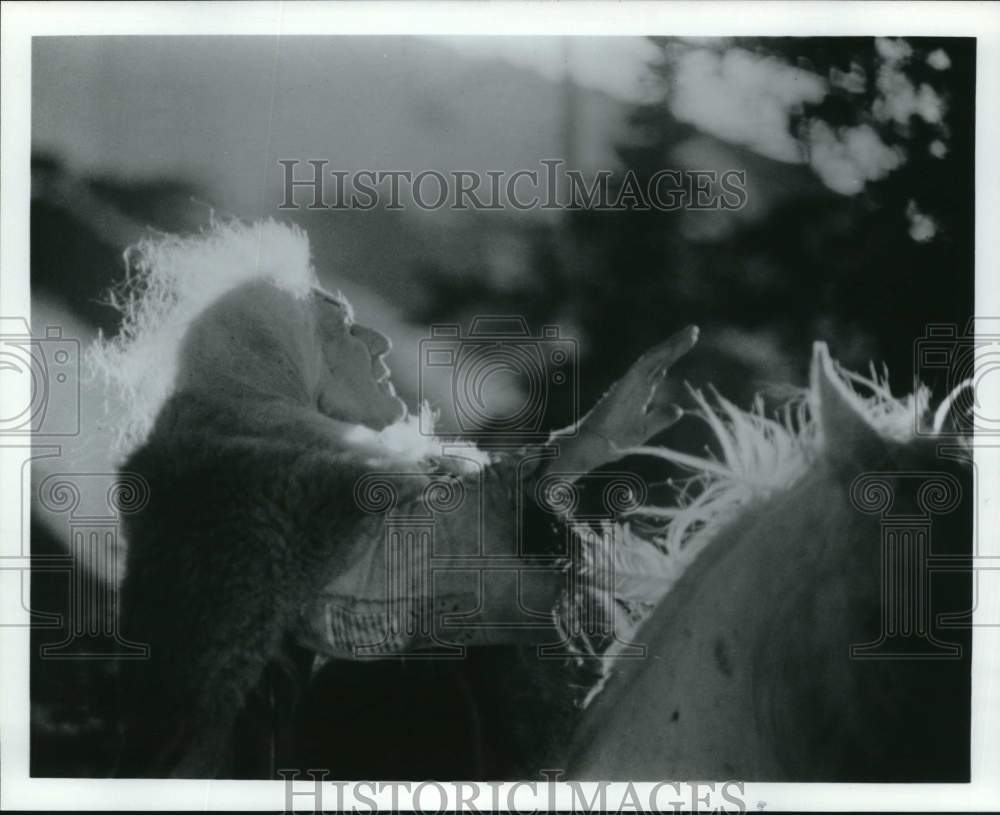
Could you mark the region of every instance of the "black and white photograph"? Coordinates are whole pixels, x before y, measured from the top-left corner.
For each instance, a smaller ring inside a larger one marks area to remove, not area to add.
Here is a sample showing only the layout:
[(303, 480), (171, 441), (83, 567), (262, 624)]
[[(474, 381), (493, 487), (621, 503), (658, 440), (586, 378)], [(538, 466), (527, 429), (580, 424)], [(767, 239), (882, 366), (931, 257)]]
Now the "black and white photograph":
[(980, 3), (259, 3), (4, 3), (4, 64), (0, 450), (3, 483), (0, 737), (6, 808), (614, 811), (886, 809), (984, 810), (1000, 806), (1000, 557), (991, 495), (1000, 463), (996, 298), (1000, 8)]

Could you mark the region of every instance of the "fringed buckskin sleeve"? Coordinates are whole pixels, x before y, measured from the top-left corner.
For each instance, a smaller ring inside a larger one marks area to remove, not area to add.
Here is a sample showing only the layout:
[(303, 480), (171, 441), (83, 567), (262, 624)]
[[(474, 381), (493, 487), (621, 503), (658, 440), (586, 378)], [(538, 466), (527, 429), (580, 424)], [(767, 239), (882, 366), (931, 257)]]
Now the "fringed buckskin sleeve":
[(545, 654), (573, 654), (609, 666), (613, 660), (642, 646), (634, 640), (640, 626), (673, 582), (668, 559), (652, 542), (634, 534), (621, 515), (641, 501), (641, 482), (627, 473), (588, 474), (572, 481), (555, 473), (547, 474), (539, 454), (523, 450), (499, 455), (494, 462), (459, 475), (442, 468), (420, 473), (366, 473), (355, 486), (354, 500), (367, 514), (355, 531), (356, 558), (323, 587), (315, 601), (304, 606), (298, 636), (300, 642), (323, 656), (346, 659), (417, 653), (460, 654), (462, 646), (497, 645), (537, 645)]
[(340, 658), (363, 658), (419, 652), (460, 653), (463, 646), (502, 644), (557, 644), (561, 637), (555, 614), (569, 583), (558, 515), (540, 506), (535, 491), (541, 458), (527, 450), (497, 455), (491, 463), (465, 467), (439, 466), (424, 472), (368, 472), (355, 483), (354, 502), (364, 516), (355, 530), (355, 559), (323, 587), (318, 598), (303, 608), (299, 641), (322, 655)]

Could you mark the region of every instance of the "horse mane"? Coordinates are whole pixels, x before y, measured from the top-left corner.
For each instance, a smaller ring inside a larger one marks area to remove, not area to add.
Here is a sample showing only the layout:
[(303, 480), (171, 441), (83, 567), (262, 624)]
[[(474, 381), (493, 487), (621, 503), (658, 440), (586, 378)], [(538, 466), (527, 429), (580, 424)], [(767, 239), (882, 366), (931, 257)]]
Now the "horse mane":
[[(688, 390), (697, 407), (693, 414), (708, 424), (721, 456), (707, 448), (704, 457), (656, 445), (627, 448), (626, 453), (661, 458), (687, 470), (692, 475), (672, 483), (676, 493), (675, 506), (644, 506), (633, 511), (632, 517), (662, 523), (652, 540), (674, 563), (674, 574), (686, 568), (723, 527), (732, 522), (747, 506), (794, 487), (824, 453), (824, 438), (817, 415), (816, 381), (808, 388), (801, 388), (771, 416), (766, 415), (764, 399), (758, 395), (748, 410), (741, 409), (709, 386), (709, 395), (688, 385)], [(947, 409), (967, 383), (962, 384), (949, 394), (935, 413), (930, 412), (930, 389), (918, 382), (912, 394), (896, 398), (890, 390), (888, 371), (871, 365), (867, 375), (850, 371), (831, 361), (830, 370), (835, 373), (835, 383), (843, 396), (881, 437), (898, 443), (908, 443), (919, 436), (940, 434)]]

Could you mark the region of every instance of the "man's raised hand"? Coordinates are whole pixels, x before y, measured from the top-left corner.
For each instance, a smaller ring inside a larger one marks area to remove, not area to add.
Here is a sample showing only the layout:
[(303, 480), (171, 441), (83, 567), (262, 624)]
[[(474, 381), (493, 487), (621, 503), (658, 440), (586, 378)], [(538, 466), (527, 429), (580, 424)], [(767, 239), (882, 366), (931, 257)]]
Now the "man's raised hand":
[(674, 363), (690, 350), (698, 340), (699, 329), (695, 326), (688, 326), (642, 355), (631, 367), (605, 394), (594, 407), (576, 426), (577, 436), (560, 438), (560, 434), (555, 434), (552, 441), (560, 446), (560, 459), (553, 462), (549, 469), (565, 472), (587, 472), (619, 458), (625, 448), (639, 445), (676, 422), (684, 412), (673, 400), (675, 386), (667, 375)]

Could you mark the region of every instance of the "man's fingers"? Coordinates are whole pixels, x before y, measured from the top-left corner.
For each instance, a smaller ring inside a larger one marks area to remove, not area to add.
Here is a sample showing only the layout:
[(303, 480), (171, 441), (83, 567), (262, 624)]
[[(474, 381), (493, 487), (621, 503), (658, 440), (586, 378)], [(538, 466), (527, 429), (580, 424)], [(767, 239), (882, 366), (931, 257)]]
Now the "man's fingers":
[(683, 417), (684, 411), (680, 406), (673, 404), (664, 406), (647, 406), (644, 419), (644, 436), (646, 441), (674, 424)]
[(673, 403), (671, 392), (673, 388), (669, 387), (669, 383), (663, 381), (662, 378), (658, 378), (656, 382), (650, 387), (648, 397), (644, 405), (644, 412), (646, 413), (670, 407)]
[(628, 447), (647, 439), (678, 421), (683, 415), (683, 409), (670, 401), (670, 387), (666, 375), (671, 365), (692, 348), (698, 340), (699, 329), (692, 325), (681, 330), (643, 355), (598, 403), (581, 425), (590, 433), (607, 440), (613, 445)]
[(679, 406), (675, 404), (663, 401), (651, 400), (643, 408), (642, 413), (644, 416), (665, 417), (674, 417), (674, 420), (679, 419), (683, 414), (683, 409)]
[(664, 342), (649, 351), (643, 361), (643, 367), (647, 369), (648, 377), (653, 378), (665, 376), (670, 367), (696, 344), (699, 334), (698, 326), (691, 325), (677, 332)]

